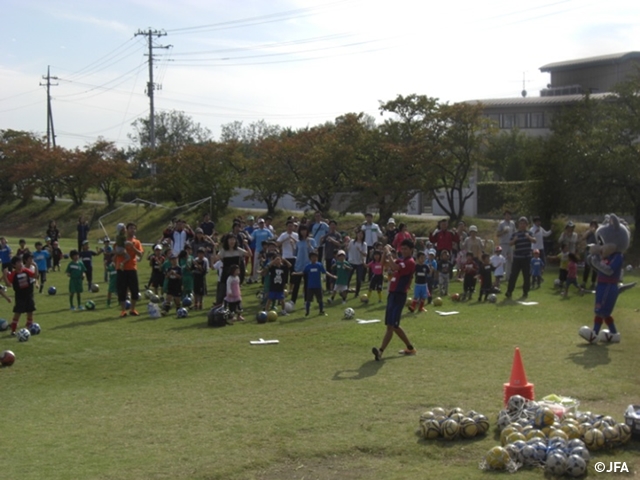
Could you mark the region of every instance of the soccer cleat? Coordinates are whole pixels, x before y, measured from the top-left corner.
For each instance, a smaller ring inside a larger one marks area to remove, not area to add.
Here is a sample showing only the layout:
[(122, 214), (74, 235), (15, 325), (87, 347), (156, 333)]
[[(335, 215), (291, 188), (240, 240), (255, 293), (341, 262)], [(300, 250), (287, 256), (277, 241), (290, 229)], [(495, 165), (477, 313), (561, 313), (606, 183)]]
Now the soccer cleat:
[(374, 347), (372, 349), (373, 356), (374, 354), (375, 361), (380, 361), (382, 357), (382, 353), (378, 348)]
[(419, 312), (424, 313), (428, 312), (427, 311), (424, 307), (421, 307), (419, 310)]
[(77, 310), (81, 311), (85, 309), (84, 308), (83, 306), (79, 306), (78, 305)]
[(10, 335), (13, 337), (14, 337), (18, 334), (14, 331), (12, 331)]
[(138, 316), (140, 315), (138, 311), (133, 309), (131, 310), (130, 311), (130, 315), (134, 316)]
[(122, 317), (126, 317), (127, 316), (127, 312), (128, 311), (124, 310), (120, 312), (120, 315), (121, 319)]
[(406, 349), (406, 348), (404, 349), (399, 351), (398, 353), (402, 355), (409, 356), (415, 355), (418, 352), (414, 349)]

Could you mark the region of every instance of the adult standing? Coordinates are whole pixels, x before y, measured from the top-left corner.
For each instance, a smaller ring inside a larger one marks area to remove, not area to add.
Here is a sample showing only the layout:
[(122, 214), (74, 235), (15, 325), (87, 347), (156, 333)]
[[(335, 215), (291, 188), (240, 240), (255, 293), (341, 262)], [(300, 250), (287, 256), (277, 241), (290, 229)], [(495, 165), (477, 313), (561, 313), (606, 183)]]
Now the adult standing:
[(211, 237), (215, 231), (215, 224), (211, 219), (209, 214), (205, 213), (203, 216), (203, 220), (199, 228), (203, 230), (204, 235)]
[(126, 235), (125, 248), (129, 258), (123, 264), (121, 269), (117, 271), (117, 286), (118, 300), (121, 305), (121, 310), (120, 317), (127, 317), (126, 303), (128, 290), (131, 295), (131, 305), (130, 314), (137, 317), (139, 314), (135, 307), (139, 296), (139, 287), (137, 271), (137, 263), (139, 258), (143, 258), (144, 250), (141, 243), (136, 237), (137, 225), (131, 222), (126, 225)]
[(216, 304), (223, 304), (227, 291), (227, 281), (232, 272), (232, 267), (239, 266), (244, 258), (250, 256), (249, 252), (238, 245), (237, 236), (231, 233), (222, 236), (222, 247), (219, 251), (216, 258), (222, 261), (222, 270), (217, 288), (216, 297)]
[(511, 241), (513, 235), (516, 231), (516, 227), (515, 223), (512, 219), (510, 210), (505, 210), (503, 214), (503, 220), (498, 225), (496, 234), (497, 236), (499, 245), (502, 249), (502, 253), (506, 260), (505, 269), (505, 277), (510, 278), (511, 265), (513, 260), (513, 251)]
[(416, 265), (412, 255), (414, 247), (414, 243), (410, 240), (404, 240), (401, 245), (402, 259), (393, 259), (391, 246), (387, 245), (384, 259), (385, 263), (385, 268), (393, 271), (393, 276), (390, 281), (385, 316), (386, 331), (381, 344), (380, 348), (373, 347), (372, 352), (376, 361), (380, 361), (386, 348), (395, 334), (402, 340), (406, 347), (398, 353), (405, 355), (415, 355), (416, 351), (404, 331), (400, 326), (401, 315), (407, 299), (407, 292), (411, 284)]
[(561, 249), (563, 244), (566, 244), (568, 248), (568, 252), (571, 253), (576, 254), (577, 250), (578, 239), (578, 235), (575, 231), (575, 225), (572, 221), (568, 221), (565, 226), (564, 230), (560, 236), (558, 242)]
[(348, 283), (350, 287), (350, 282), (353, 275), (355, 274), (356, 278), (355, 295), (356, 299), (359, 295), (360, 291), (363, 279), (364, 279), (364, 266), (367, 256), (368, 246), (364, 240), (364, 232), (360, 230), (356, 232), (355, 239), (352, 239), (347, 246), (347, 255), (349, 264), (354, 268), (349, 272)]
[(429, 237), (429, 239), (435, 246), (437, 253), (437, 258), (440, 258), (441, 252), (445, 250), (452, 254), (454, 246), (459, 240), (458, 234), (448, 229), (448, 219), (443, 219), (438, 222), (437, 228), (433, 231)]
[(172, 253), (177, 256), (180, 252), (184, 250), (188, 242), (192, 240), (194, 236), (194, 233), (184, 220), (178, 219), (175, 224), (175, 227), (172, 233), (170, 238), (172, 241)]
[(365, 221), (361, 227), (361, 229), (365, 234), (364, 240), (367, 245), (367, 260), (371, 259), (371, 252), (375, 245), (379, 240), (384, 235), (377, 223), (373, 223), (373, 215), (370, 213), (365, 213)]
[[(290, 219), (286, 221), (286, 231), (279, 235), (276, 241), (282, 253), (283, 258), (293, 266), (296, 260), (296, 247), (298, 240), (298, 233), (294, 231), (294, 221)], [(288, 272), (286, 270), (287, 277), (286, 282), (292, 283), (292, 277), (289, 277)]]
[(2, 266), (3, 271), (8, 269), (11, 263), (12, 255), (12, 250), (10, 246), (9, 246), (5, 237), (0, 237), (0, 262)]
[(398, 232), (394, 218), (389, 218), (385, 231), (386, 241), (387, 244), (393, 244), (394, 239), (396, 235)]
[(532, 253), (531, 244), (535, 242), (535, 238), (528, 232), (528, 221), (526, 217), (522, 216), (518, 221), (518, 228), (512, 235), (510, 243), (513, 253), (512, 262), (512, 266), (509, 277), (507, 291), (505, 295), (507, 298), (511, 298), (518, 277), (521, 271), (523, 275), (523, 300), (527, 298), (530, 287), (530, 275), (531, 257)]
[(258, 227), (251, 233), (251, 239), (255, 241), (253, 260), (253, 273), (251, 278), (252, 282), (258, 282), (259, 258), (263, 248), (263, 243), (274, 237), (274, 235), (270, 229), (265, 226), (265, 220), (261, 218), (257, 221)]
[[(306, 266), (310, 263), (310, 259), (309, 255), (311, 251), (315, 250), (316, 246), (315, 240), (309, 236), (309, 228), (305, 225), (301, 225), (298, 230), (298, 241), (296, 245), (296, 258), (293, 271), (299, 273), (291, 276), (293, 287), (291, 293), (291, 301), (295, 303), (299, 294), (300, 284), (303, 278), (300, 274), (304, 272)], [(303, 290), (303, 298), (306, 298), (306, 278)]]
[(258, 226), (254, 224), (255, 218), (251, 215), (246, 216), (246, 225), (243, 229), (246, 235), (249, 240), (248, 248), (251, 253), (249, 260), (251, 264), (251, 270), (250, 281), (247, 283), (251, 283), (251, 278), (253, 278), (254, 272), (258, 266), (254, 265), (253, 261), (254, 257), (253, 252), (255, 252), (255, 241), (252, 236), (253, 231)]
[(537, 240), (531, 246), (532, 250), (538, 250), (540, 253), (540, 257), (546, 266), (546, 258), (544, 244), (544, 239), (550, 236), (552, 232), (551, 230), (545, 230), (541, 225), (541, 218), (538, 216), (533, 216), (533, 225), (529, 232)]
[(323, 258), (323, 246), (322, 241), (323, 237), (325, 237), (329, 230), (329, 225), (323, 220), (322, 213), (317, 210), (314, 215), (314, 221), (310, 227), (310, 235), (315, 241), (318, 246), (318, 250), (319, 258)]
[(484, 242), (481, 238), (477, 236), (478, 231), (477, 226), (471, 225), (469, 228), (469, 235), (462, 244), (462, 249), (467, 253), (472, 253), (474, 259), (478, 264), (480, 266), (481, 259), (484, 252)]
[(407, 229), (407, 225), (402, 222), (398, 226), (398, 230), (394, 237), (392, 245), (399, 255), (401, 251), (401, 245), (403, 241), (408, 239), (413, 241), (413, 236)]
[(60, 233), (57, 227), (56, 221), (54, 220), (50, 220), (47, 228), (45, 237), (49, 237), (51, 240), (52, 245), (54, 241), (58, 241), (60, 236)]
[[(330, 272), (334, 261), (335, 253), (342, 248), (342, 235), (337, 230), (337, 222), (334, 220), (329, 220), (329, 231), (322, 240), (324, 253), (325, 271)], [(326, 275), (326, 291), (329, 292), (333, 290), (334, 279), (330, 275)]]
[(78, 251), (82, 250), (82, 245), (84, 241), (88, 239), (88, 233), (90, 228), (88, 222), (85, 217), (81, 215), (78, 220), (77, 229), (77, 233)]
[(597, 244), (597, 238), (595, 233), (599, 226), (598, 221), (594, 220), (591, 220), (588, 230), (583, 234), (581, 239), (585, 245), (582, 257), (585, 261), (581, 288), (587, 288), (587, 282), (591, 273), (591, 282), (589, 286), (589, 290), (594, 290), (598, 273), (591, 265), (589, 261), (586, 261), (589, 253), (589, 245)]

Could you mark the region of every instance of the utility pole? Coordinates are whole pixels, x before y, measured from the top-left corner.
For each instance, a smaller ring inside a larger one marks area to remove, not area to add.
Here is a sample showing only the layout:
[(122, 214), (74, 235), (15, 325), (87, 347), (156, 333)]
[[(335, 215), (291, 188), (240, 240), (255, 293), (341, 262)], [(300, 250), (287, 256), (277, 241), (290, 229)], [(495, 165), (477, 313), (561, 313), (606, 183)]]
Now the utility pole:
[[(155, 125), (154, 102), (154, 91), (157, 89), (161, 89), (161, 85), (156, 85), (153, 80), (153, 48), (160, 48), (167, 49), (172, 47), (171, 45), (163, 46), (157, 46), (153, 45), (153, 37), (167, 36), (166, 32), (157, 30), (153, 30), (150, 28), (146, 31), (139, 30), (135, 34), (135, 36), (143, 35), (147, 37), (148, 46), (149, 68), (149, 80), (147, 84), (146, 92), (149, 97), (150, 105), (149, 131), (150, 139), (150, 146), (153, 151), (155, 148)], [(152, 163), (151, 168), (151, 174), (155, 176), (155, 163)]]
[(51, 84), (51, 80), (58, 80), (58, 77), (50, 77), (50, 66), (48, 66), (47, 74), (45, 77), (43, 74), (42, 78), (46, 80), (46, 84), (41, 83), (38, 85), (47, 87), (47, 148), (50, 148), (52, 142), (55, 149), (56, 146), (55, 135), (52, 113), (51, 102), (50, 87), (59, 85), (57, 84)]

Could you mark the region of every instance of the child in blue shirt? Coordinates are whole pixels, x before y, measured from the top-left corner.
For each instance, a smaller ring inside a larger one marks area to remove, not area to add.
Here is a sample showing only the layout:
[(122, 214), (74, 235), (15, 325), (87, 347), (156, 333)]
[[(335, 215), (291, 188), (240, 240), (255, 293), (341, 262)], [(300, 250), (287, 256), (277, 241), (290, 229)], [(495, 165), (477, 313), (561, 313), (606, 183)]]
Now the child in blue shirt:
[(309, 316), (310, 310), (311, 300), (315, 297), (319, 306), (319, 314), (323, 316), (327, 314), (324, 311), (322, 280), (322, 273), (335, 280), (337, 278), (332, 274), (327, 272), (322, 263), (318, 261), (318, 253), (315, 251), (311, 251), (309, 255), (310, 263), (304, 268), (303, 272), (295, 272), (291, 275), (304, 275), (306, 288), (305, 307), (305, 316)]
[(540, 252), (537, 248), (533, 250), (533, 255), (531, 259), (531, 288), (540, 288), (542, 279), (542, 274), (544, 270), (545, 265), (544, 261), (540, 257)]
[(47, 263), (51, 256), (48, 251), (43, 249), (43, 243), (38, 241), (35, 244), (36, 251), (33, 254), (33, 259), (37, 267), (39, 275), (39, 293), (42, 293), (44, 285), (46, 281), (47, 277)]

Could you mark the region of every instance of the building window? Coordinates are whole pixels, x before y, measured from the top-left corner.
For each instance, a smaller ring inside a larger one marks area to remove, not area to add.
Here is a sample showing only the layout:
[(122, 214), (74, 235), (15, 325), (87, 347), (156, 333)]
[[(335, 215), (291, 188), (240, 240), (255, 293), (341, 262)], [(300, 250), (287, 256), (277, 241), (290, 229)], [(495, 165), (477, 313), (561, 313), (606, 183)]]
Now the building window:
[(515, 114), (502, 114), (501, 117), (501, 128), (506, 129), (510, 128), (514, 128), (516, 125), (516, 121)]
[(533, 128), (543, 128), (545, 127), (544, 122), (544, 113), (540, 112), (535, 112), (530, 114), (530, 127)]
[(515, 115), (516, 119), (516, 126), (519, 128), (526, 128), (528, 127), (527, 122), (527, 114), (523, 113), (520, 113)]

